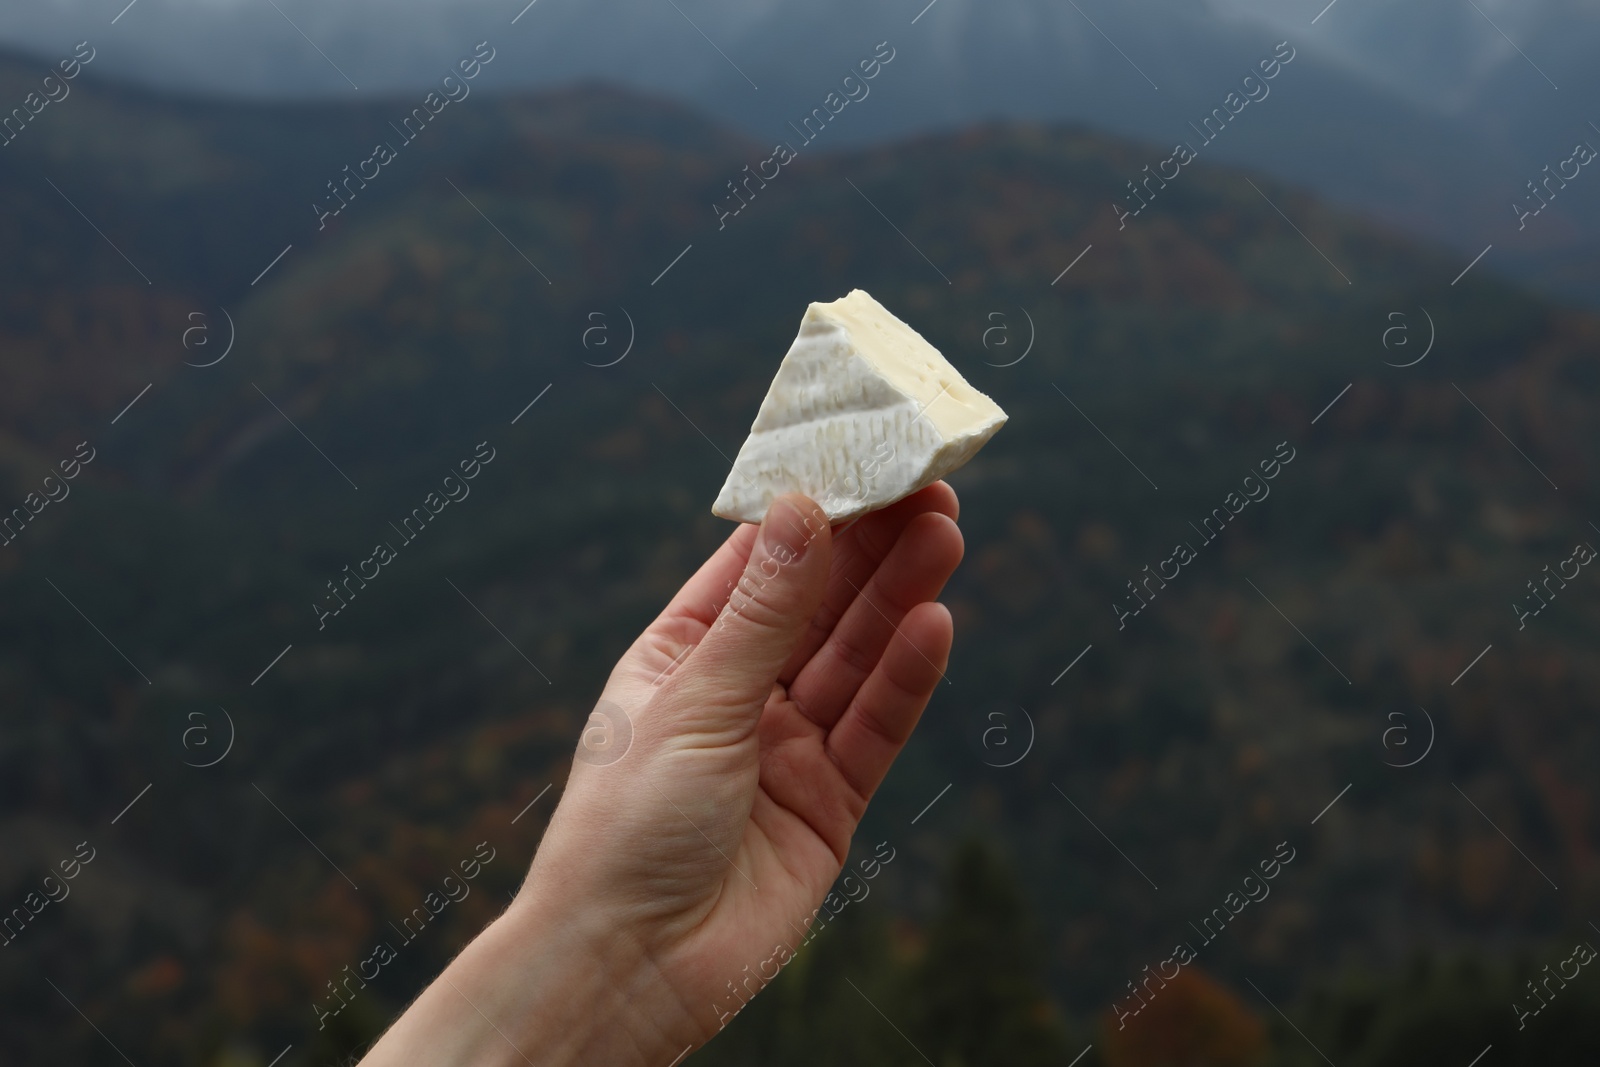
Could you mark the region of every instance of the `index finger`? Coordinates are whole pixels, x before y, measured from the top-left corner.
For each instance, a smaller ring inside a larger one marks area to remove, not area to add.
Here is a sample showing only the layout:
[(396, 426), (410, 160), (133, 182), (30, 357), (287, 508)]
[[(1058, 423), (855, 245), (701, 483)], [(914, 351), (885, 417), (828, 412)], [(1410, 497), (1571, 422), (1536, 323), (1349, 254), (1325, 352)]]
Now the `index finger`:
[(939, 512), (955, 520), (959, 514), (959, 502), (953, 488), (940, 480), (880, 511), (872, 512), (836, 531), (828, 587), (823, 600), (808, 629), (780, 674), (779, 682), (787, 688), (792, 685), (799, 672), (822, 647), (857, 596), (859, 587), (864, 586), (913, 520), (925, 512)]

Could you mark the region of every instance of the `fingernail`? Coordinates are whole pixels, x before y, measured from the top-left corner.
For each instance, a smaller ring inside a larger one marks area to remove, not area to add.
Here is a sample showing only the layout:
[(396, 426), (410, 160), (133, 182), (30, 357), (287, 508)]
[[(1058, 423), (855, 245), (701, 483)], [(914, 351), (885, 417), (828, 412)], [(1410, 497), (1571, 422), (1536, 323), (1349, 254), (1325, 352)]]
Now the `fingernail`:
[[(801, 558), (815, 535), (807, 524), (806, 517), (788, 500), (780, 498), (771, 505), (762, 525), (761, 542), (766, 553), (780, 565), (786, 565)], [(813, 516), (812, 524), (826, 521)]]

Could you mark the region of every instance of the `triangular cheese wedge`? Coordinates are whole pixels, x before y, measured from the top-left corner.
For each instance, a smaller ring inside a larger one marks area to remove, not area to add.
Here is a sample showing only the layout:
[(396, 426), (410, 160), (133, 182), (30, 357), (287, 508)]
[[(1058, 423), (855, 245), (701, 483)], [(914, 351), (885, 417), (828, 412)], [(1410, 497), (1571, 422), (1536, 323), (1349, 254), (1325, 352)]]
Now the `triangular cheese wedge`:
[(758, 524), (774, 498), (786, 492), (801, 492), (817, 502), (834, 525), (902, 499), (967, 463), (1008, 418), (990, 398), (970, 386), (938, 350), (864, 291), (855, 290), (837, 301), (809, 304), (797, 337), (782, 362), (712, 510), (717, 516)]

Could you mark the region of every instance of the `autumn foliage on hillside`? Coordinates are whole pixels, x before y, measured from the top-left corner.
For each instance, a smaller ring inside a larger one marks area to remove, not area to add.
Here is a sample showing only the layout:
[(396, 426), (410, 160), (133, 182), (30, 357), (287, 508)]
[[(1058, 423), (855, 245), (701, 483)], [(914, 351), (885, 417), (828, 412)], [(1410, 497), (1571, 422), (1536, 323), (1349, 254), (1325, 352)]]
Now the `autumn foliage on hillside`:
[(1103, 1018), (1104, 1067), (1257, 1067), (1268, 1052), (1267, 1031), (1261, 1020), (1234, 993), (1203, 972), (1196, 964), (1189, 964), (1150, 996), (1148, 1006), (1119, 1026), (1114, 1011)]

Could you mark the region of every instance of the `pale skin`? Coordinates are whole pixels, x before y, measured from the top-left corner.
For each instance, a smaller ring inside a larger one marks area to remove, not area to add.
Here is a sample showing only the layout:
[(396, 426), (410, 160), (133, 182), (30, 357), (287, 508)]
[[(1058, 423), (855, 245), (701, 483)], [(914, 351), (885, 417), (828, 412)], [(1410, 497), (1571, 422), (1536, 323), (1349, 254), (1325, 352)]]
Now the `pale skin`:
[(361, 1067), (555, 1067), (572, 1064), (666, 1067), (713, 1038), (738, 1002), (728, 989), (782, 944), (801, 950), (799, 933), (850, 858), (851, 840), (868, 804), (941, 681), (953, 637), (952, 616), (936, 599), (963, 555), (955, 492), (942, 482), (834, 531), (811, 500), (797, 494), (778, 498), (761, 526), (739, 527), (620, 659), (596, 709), (631, 721), (632, 742), (614, 763), (577, 760), (516, 901), (460, 953), (365, 1056)]

